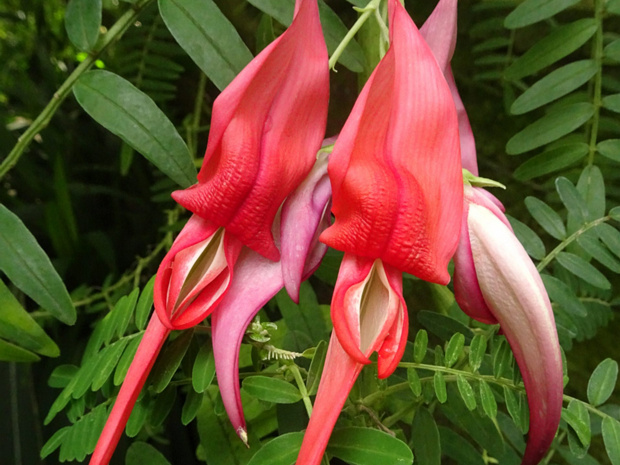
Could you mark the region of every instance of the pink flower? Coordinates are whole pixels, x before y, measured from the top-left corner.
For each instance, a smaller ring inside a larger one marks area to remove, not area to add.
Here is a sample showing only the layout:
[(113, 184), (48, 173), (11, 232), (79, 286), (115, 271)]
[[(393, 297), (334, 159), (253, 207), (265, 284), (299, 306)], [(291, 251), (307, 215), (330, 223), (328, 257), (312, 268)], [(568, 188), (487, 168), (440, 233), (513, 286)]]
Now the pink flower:
[(248, 248), (244, 249), (235, 268), (235, 277), (229, 291), (214, 311), (212, 319), (212, 338), (218, 384), (225, 409), (235, 430), (242, 440), (247, 443), (246, 426), (240, 396), (238, 366), (240, 346), (247, 327), (262, 306), (285, 286), (292, 299), (298, 301), (300, 283), (315, 271), (328, 247), (318, 241), (318, 235), (329, 225), (330, 215), (329, 210), (331, 190), (327, 173), (327, 155), (321, 152), (314, 168), (308, 177), (286, 201), (282, 209), (281, 230), (280, 236), (281, 240), (282, 257), (280, 262), (270, 261)]
[(530, 423), (527, 447), (521, 465), (535, 465), (541, 460), (552, 442), (559, 424), (562, 406), (563, 376), (561, 355), (553, 313), (549, 299), (539, 274), (525, 250), (514, 234), (500, 207), (493, 201), (492, 196), (481, 189), (467, 186), (465, 190), (466, 200), (461, 237), (455, 258), (454, 282), (456, 299), (463, 310), (474, 319), (490, 324), (499, 323), (513, 351), (524, 381), (530, 413)]
[(329, 174), (332, 182), (335, 223), (321, 235), (321, 240), (330, 246), (345, 252), (332, 302), (334, 329), (318, 394), (296, 465), (315, 465), (319, 463), (336, 420), (352, 386), (371, 353), (377, 351), (379, 377), (389, 376), (397, 366), (404, 350), (408, 327), (406, 307), (402, 295), (402, 272), (408, 272), (426, 280), (446, 284), (450, 278), (446, 267), (457, 246), (463, 198), (457, 115), (449, 88), (433, 55), (399, 0), (389, 0), (391, 46), (364, 87), (336, 143), (330, 159)]
[[(516, 238), (508, 221), (503, 213), (504, 207), (493, 195), (483, 189), (466, 186), (461, 237), (454, 259), (455, 265), (454, 279), (455, 297), (463, 311), (476, 320), (489, 324), (499, 324), (512, 348), (524, 380), (530, 411), (530, 423), (529, 438), (522, 465), (536, 465), (550, 446), (559, 425), (562, 403), (563, 376), (559, 342), (549, 299), (539, 274), (522, 246)], [(420, 31), (440, 63), (451, 90), (459, 116), (460, 143), (463, 168), (478, 176), (476, 149), (472, 130), (453, 78), (449, 63), (452, 57), (456, 36), (457, 0), (440, 0), (434, 11)]]

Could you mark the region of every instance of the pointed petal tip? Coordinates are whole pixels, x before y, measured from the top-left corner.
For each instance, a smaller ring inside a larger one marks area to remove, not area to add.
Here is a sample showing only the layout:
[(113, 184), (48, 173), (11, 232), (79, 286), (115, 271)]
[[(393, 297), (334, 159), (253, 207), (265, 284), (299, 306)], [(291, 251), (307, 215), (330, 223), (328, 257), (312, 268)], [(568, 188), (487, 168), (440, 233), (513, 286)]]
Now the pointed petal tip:
[(243, 427), (239, 427), (236, 432), (239, 437), (244, 444), (247, 448), (251, 448), (250, 447), (248, 440), (248, 436), (247, 432)]

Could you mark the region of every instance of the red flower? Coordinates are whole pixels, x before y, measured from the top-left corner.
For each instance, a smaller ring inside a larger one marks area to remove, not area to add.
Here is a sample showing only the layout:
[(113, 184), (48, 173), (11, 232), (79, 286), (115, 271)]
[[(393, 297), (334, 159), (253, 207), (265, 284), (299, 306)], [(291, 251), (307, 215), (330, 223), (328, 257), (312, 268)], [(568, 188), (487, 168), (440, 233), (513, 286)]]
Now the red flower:
[(173, 193), (173, 198), (182, 206), (217, 225), (223, 227), (246, 245), (267, 258), (277, 261), (280, 254), (273, 240), (272, 225), (277, 212), (285, 198), (300, 184), (312, 167), (324, 136), (329, 95), (329, 76), (327, 52), (323, 39), (316, 0), (297, 0), (297, 14), (290, 27), (247, 66), (214, 102), (213, 116), (204, 163), (198, 175), (199, 183), (185, 190)]
[[(279, 260), (280, 254), (272, 234), (274, 219), (283, 202), (301, 183), (311, 170), (322, 142), (326, 123), (329, 88), (328, 59), (321, 28), (316, 0), (297, 0), (295, 17), (290, 27), (251, 62), (216, 99), (204, 162), (195, 187), (173, 193), (175, 200), (195, 214), (177, 238), (158, 269), (154, 292), (156, 315), (152, 316), (91, 459), (92, 465), (104, 465), (109, 462), (133, 407), (161, 348), (171, 330), (187, 328), (199, 323), (211, 313), (226, 294), (233, 280), (233, 270), (244, 244), (270, 260)], [(297, 279), (301, 281), (306, 254), (313, 252), (317, 267), (323, 248), (309, 245), (316, 239), (313, 229), (307, 243), (300, 244), (301, 255), (283, 250), (289, 272), (279, 287), (285, 284), (294, 293)]]
[(335, 289), (331, 309), (334, 328), (315, 405), (296, 465), (317, 465), (320, 461), (337, 418), (352, 386), (371, 353), (377, 350), (379, 377), (389, 376), (397, 366), (405, 347), (408, 327), (407, 313), (402, 294), (401, 272), (407, 272), (429, 281), (445, 284), (450, 280), (447, 265), (457, 246), (463, 202), (462, 178), (457, 115), (449, 87), (432, 53), (399, 0), (389, 0), (391, 46), (364, 87), (336, 143), (330, 159), (329, 173), (332, 183), (335, 223), (321, 235), (321, 240), (330, 246), (345, 252)]

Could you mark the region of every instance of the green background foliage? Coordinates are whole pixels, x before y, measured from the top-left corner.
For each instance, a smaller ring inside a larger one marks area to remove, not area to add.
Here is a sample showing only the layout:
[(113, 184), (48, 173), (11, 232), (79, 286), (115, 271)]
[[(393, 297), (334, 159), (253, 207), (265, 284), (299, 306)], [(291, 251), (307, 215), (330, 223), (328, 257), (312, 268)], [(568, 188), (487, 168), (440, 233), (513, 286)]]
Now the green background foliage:
[[(15, 465), (83, 460), (91, 453), (152, 312), (152, 274), (189, 216), (169, 198), (172, 191), (192, 184), (206, 145), (213, 99), (255, 55), (277, 37), (292, 20), (293, 0), (69, 0), (4, 0), (0, 8), (0, 240), (0, 399), (5, 414), (0, 422), (2, 456)], [(541, 272), (551, 300), (565, 357), (565, 399), (560, 430), (543, 464), (620, 464), (620, 399), (617, 394), (620, 263), (620, 0), (462, 0), (459, 5), (459, 31), (453, 70), (476, 137), (481, 175), (506, 184), (507, 190), (495, 194), (504, 202), (515, 232)], [(475, 323), (460, 311), (449, 288), (431, 285), (408, 276), (403, 283), (411, 322), (409, 347), (398, 370), (387, 380), (378, 380), (373, 364), (364, 369), (349, 398), (326, 450), (332, 464), (385, 465), (406, 463), (481, 465), (486, 463), (519, 464), (529, 421), (523, 383), (507, 343), (496, 327)], [(341, 255), (330, 250), (316, 274), (303, 286), (298, 306), (283, 291), (269, 302), (241, 346), (242, 400), (248, 422), (249, 450), (238, 440), (226, 417), (215, 379), (209, 322), (171, 335), (132, 414), (113, 464), (288, 465), (294, 462), (322, 370), (331, 327), (328, 307)], [(327, 136), (338, 133), (363, 83), (379, 59), (377, 21), (371, 16), (341, 56), (331, 77), (331, 99)], [(356, 21), (365, 0), (320, 0), (322, 22), (330, 55)], [(435, 3), (408, 0), (405, 5), (420, 26)]]

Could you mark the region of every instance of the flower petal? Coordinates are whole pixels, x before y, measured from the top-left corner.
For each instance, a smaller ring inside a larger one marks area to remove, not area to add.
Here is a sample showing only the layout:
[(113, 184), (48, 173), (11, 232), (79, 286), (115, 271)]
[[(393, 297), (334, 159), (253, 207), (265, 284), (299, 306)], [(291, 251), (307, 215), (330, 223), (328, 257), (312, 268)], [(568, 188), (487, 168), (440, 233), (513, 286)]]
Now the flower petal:
[(407, 13), (397, 0), (390, 0), (392, 45), (362, 91), (336, 143), (330, 159), (329, 173), (333, 188), (333, 210), (336, 222), (322, 234), (321, 239), (331, 247), (368, 258), (379, 258), (388, 264), (426, 280), (446, 284), (450, 278), (446, 267), (456, 248), (463, 202), (457, 115), (448, 86), (434, 57)]
[(342, 347), (334, 332), (331, 338), (319, 387), (312, 413), (297, 460), (295, 465), (319, 465), (333, 428), (363, 365), (354, 361)]
[(107, 465), (111, 458), (125, 427), (139, 394), (170, 331), (160, 321), (156, 313), (153, 314), (139, 345), (117, 397), (109, 417), (100, 436), (90, 461), (90, 465)]
[[(319, 234), (329, 225), (330, 219), (329, 207), (331, 198), (331, 187), (327, 173), (328, 154), (320, 151), (317, 160), (309, 175), (284, 203), (281, 214), (281, 264), (285, 287), (293, 300), (298, 303), (300, 285), (306, 274), (311, 274), (315, 269), (307, 270), (307, 264), (311, 261), (311, 268), (316, 268), (328, 248), (322, 243), (317, 246)], [(317, 251), (319, 256), (312, 260), (308, 260), (310, 253)]]
[(326, 123), (329, 86), (328, 60), (320, 23), (316, 0), (299, 0), (297, 13), (292, 24), (280, 37), (253, 60), (222, 93), (214, 104), (211, 131), (203, 165), (198, 177), (199, 184), (173, 194), (173, 198), (184, 207), (226, 229), (237, 237), (246, 245), (269, 259), (279, 260), (279, 253), (272, 234), (272, 223), (283, 201), (304, 178), (311, 168), (323, 138)]
[(240, 345), (248, 325), (264, 304), (276, 294), (284, 285), (279, 262), (273, 262), (246, 248), (240, 256), (235, 271), (235, 278), (226, 295), (212, 314), (212, 338), (218, 384), (224, 405), (230, 420), (238, 435), (247, 443), (246, 425), (243, 414), (239, 386), (238, 366)]
[(469, 207), (468, 223), (472, 254), (481, 291), (488, 306), (499, 323), (510, 344), (522, 374), (526, 390), (530, 412), (530, 425), (527, 445), (522, 464), (527, 465), (537, 464), (549, 448), (559, 425), (562, 403), (563, 378), (561, 354), (551, 305), (540, 276), (531, 260), (510, 229), (487, 208), (471, 203)]

